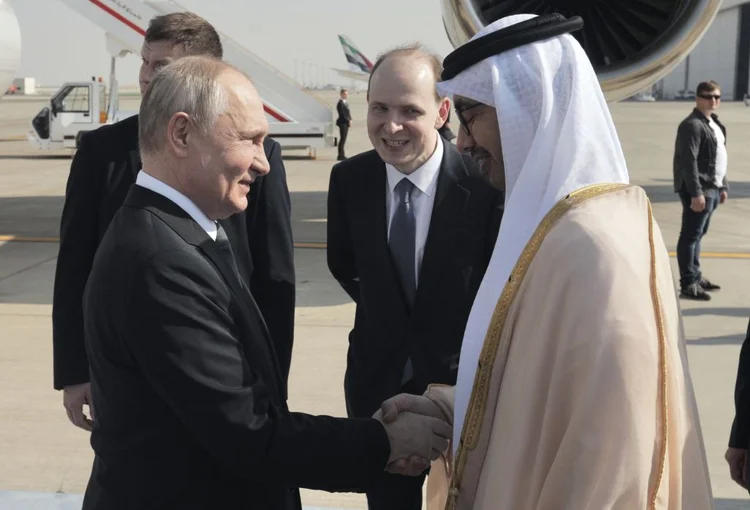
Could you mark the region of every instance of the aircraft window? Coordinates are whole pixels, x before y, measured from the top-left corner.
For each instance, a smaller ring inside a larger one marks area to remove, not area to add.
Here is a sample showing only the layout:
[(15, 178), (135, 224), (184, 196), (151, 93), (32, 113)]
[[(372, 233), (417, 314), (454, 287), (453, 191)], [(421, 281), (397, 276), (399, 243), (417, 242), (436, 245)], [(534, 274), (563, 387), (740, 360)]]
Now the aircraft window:
[(72, 87), (62, 100), (62, 107), (59, 111), (63, 112), (84, 113), (89, 113), (89, 87), (85, 86), (78, 87)]

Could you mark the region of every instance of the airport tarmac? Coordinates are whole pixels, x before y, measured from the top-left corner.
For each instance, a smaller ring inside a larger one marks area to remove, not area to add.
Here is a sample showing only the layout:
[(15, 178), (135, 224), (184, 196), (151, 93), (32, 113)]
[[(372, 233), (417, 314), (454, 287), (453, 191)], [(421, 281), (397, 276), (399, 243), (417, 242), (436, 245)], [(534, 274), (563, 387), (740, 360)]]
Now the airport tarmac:
[[(0, 509), (75, 508), (86, 485), (93, 457), (87, 434), (69, 423), (62, 406), (62, 395), (52, 389), (51, 304), (60, 216), (71, 158), (68, 152), (40, 153), (23, 139), (32, 117), (44, 106), (44, 98), (10, 97), (0, 99), (0, 350)], [(724, 456), (733, 415), (733, 392), (738, 356), (750, 316), (750, 155), (750, 110), (741, 103), (723, 103), (719, 113), (728, 130), (730, 194), (728, 202), (717, 210), (703, 244), (702, 266), (707, 277), (724, 287), (710, 302), (682, 302), (690, 363), (697, 398), (717, 509), (750, 508), (748, 493), (731, 481)], [(305, 151), (291, 152), (284, 158), (292, 200), (298, 285), (295, 346), (290, 382), (290, 407), (299, 412), (345, 416), (342, 385), (348, 336), (355, 307), (329, 274), (325, 259), (326, 193), (330, 168), (335, 162), (336, 148), (319, 149), (317, 160), (304, 159)], [(681, 206), (672, 190), (672, 158), (676, 125), (692, 108), (691, 102), (655, 103), (624, 102), (611, 106), (634, 183), (643, 186), (650, 198), (668, 250), (674, 251), (679, 230)], [(347, 145), (349, 156), (371, 148), (366, 132), (364, 94), (351, 94), (350, 99), (354, 120)], [(367, 508), (363, 495), (335, 494), (304, 490), (302, 503), (311, 508)], [(137, 110), (137, 98), (122, 98), (122, 109)], [(333, 108), (337, 97), (336, 92), (317, 92)], [(38, 506), (32, 506), (31, 493), (46, 493), (46, 500), (35, 496)], [(62, 507), (63, 494), (69, 494), (71, 507)]]

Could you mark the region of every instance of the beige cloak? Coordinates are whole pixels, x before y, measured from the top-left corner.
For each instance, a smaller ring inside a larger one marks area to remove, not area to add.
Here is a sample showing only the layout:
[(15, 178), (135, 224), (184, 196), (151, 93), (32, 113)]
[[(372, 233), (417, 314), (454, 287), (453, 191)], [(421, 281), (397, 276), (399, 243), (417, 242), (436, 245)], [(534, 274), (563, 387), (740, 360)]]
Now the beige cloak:
[[(546, 216), (523, 251), (498, 302), (484, 342), (456, 456), (433, 462), (427, 490), (429, 510), (633, 510), (640, 509), (701, 510), (713, 508), (711, 487), (685, 347), (683, 328), (668, 255), (645, 192), (637, 186), (617, 184), (586, 187), (561, 200)], [(453, 417), (453, 387), (431, 386), (427, 393)]]

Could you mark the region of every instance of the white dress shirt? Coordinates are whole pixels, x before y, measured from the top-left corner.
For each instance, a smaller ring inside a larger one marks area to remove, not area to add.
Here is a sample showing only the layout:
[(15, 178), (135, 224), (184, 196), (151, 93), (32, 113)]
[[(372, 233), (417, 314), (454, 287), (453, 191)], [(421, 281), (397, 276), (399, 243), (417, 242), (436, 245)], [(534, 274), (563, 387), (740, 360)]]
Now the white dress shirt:
[(725, 143), (725, 137), (719, 125), (710, 118), (709, 119), (709, 124), (715, 134), (717, 141), (715, 171), (715, 184), (718, 188), (723, 186), (723, 180), (727, 173), (727, 163), (728, 159), (727, 155), (727, 151)]
[(192, 200), (165, 183), (148, 174), (141, 170), (138, 174), (136, 180), (136, 184), (155, 192), (170, 200), (180, 207), (192, 217), (206, 232), (215, 242), (217, 233), (217, 227), (216, 223), (205, 215)]
[(415, 186), (412, 196), (412, 203), (414, 210), (416, 225), (415, 254), (415, 278), (418, 286), (421, 263), (423, 258), (425, 245), (429, 229), (436, 191), (439, 172), (444, 150), (443, 143), (440, 137), (438, 137), (436, 148), (431, 157), (420, 167), (409, 175), (403, 174), (390, 164), (386, 163), (387, 180), (386, 199), (387, 221), (387, 235), (390, 236), (390, 226), (396, 210), (393, 204), (397, 202), (396, 185), (404, 178), (409, 179)]

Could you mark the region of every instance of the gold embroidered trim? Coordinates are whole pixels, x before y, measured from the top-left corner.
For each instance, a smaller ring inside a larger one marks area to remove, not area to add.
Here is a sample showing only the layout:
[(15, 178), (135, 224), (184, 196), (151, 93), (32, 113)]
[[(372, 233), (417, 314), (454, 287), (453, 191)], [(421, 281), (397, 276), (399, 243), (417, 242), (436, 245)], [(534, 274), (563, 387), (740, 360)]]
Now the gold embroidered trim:
[[(601, 184), (584, 187), (572, 193), (560, 201), (548, 212), (540, 223), (518, 259), (503, 290), (493, 313), (486, 335), (478, 363), (471, 395), (454, 461), (453, 475), (445, 510), (455, 510), (460, 489), (459, 484), (466, 465), (468, 453), (476, 447), (479, 437), (480, 427), (484, 417), (490, 381), (500, 343), (501, 333), (506, 321), (510, 307), (519, 289), (527, 270), (547, 235), (560, 218), (571, 208), (591, 198), (626, 188), (628, 184)], [(510, 345), (503, 345), (505, 351)]]
[(655, 510), (657, 498), (665, 468), (668, 436), (668, 406), (667, 383), (667, 359), (666, 338), (661, 301), (657, 286), (655, 242), (653, 236), (653, 215), (650, 201), (647, 201), (649, 226), (649, 239), (651, 259), (650, 287), (656, 322), (659, 345), (661, 387), (662, 397), (661, 401), (662, 409), (662, 416), (661, 447), (657, 477), (650, 499), (649, 508)]

